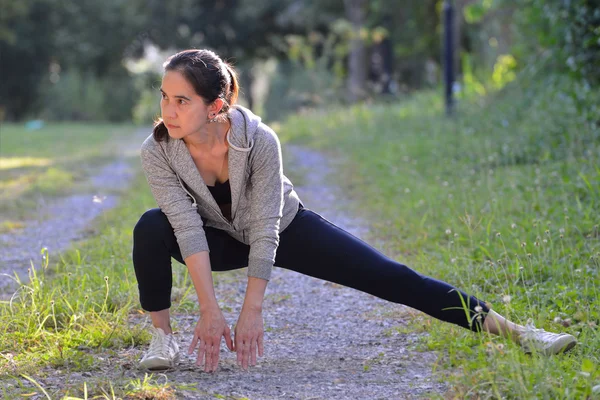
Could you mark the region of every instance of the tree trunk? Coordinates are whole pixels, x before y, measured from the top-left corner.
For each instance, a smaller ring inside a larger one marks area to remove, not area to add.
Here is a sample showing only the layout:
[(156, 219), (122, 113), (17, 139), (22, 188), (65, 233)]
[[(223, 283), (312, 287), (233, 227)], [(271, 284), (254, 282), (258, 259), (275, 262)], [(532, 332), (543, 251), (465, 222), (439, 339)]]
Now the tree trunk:
[(344, 0), (346, 15), (353, 28), (353, 35), (351, 42), (348, 66), (348, 93), (350, 102), (356, 102), (365, 98), (367, 93), (366, 88), (368, 65), (367, 49), (365, 44), (360, 36), (360, 32), (364, 25), (367, 13), (367, 0)]
[(459, 0), (455, 2), (454, 25), (454, 30), (453, 35), (455, 48), (454, 61), (454, 69), (456, 78), (456, 82), (457, 81), (461, 80), (462, 72), (462, 64), (463, 42), (462, 37), (463, 33), (463, 29), (464, 11), (465, 6), (472, 2), (471, 0)]

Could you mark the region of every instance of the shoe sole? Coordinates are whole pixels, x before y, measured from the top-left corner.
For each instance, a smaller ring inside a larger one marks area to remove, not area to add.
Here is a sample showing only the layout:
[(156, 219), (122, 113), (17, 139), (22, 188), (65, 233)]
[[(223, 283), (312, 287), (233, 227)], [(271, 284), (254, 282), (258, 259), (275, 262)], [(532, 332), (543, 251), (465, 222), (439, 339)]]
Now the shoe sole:
[(166, 364), (157, 362), (156, 364), (149, 362), (145, 364), (140, 363), (141, 370), (142, 369), (143, 369), (151, 371), (164, 371), (169, 370), (176, 369), (177, 364), (179, 361), (179, 353), (178, 355), (177, 353), (172, 362), (167, 365)]
[(575, 346), (577, 342), (575, 341), (573, 341), (569, 343), (557, 353), (560, 353), (558, 354), (565, 353), (575, 347)]
[(559, 354), (563, 354), (574, 348), (577, 343), (577, 340), (572, 340), (567, 343), (564, 343), (557, 346), (556, 344), (548, 348), (541, 350), (526, 350), (525, 353), (530, 355), (534, 353), (542, 354), (548, 356)]

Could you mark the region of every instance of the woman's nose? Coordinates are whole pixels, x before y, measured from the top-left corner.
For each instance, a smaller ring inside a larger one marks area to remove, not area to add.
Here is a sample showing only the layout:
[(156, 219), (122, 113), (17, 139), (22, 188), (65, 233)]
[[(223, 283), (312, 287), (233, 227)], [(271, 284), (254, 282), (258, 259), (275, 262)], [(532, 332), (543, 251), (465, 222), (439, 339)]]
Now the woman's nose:
[(176, 117), (176, 114), (175, 107), (169, 104), (163, 104), (162, 107), (162, 113), (163, 119), (166, 118), (172, 119)]

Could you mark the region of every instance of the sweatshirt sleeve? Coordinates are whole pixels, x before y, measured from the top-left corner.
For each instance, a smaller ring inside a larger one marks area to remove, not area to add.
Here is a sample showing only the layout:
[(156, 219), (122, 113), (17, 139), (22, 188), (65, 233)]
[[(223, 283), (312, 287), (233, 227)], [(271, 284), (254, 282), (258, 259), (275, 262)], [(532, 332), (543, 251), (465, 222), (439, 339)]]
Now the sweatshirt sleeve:
[(248, 276), (269, 280), (274, 263), (276, 253), (279, 243), (279, 230), (283, 209), (283, 173), (280, 143), (275, 133), (262, 123), (256, 134), (251, 156), (251, 171), (250, 178), (252, 186), (252, 194), (250, 212), (249, 242), (250, 246), (248, 270)]
[(141, 147), (141, 163), (152, 193), (159, 207), (167, 217), (173, 229), (184, 260), (191, 255), (203, 251), (209, 251), (201, 217), (196, 208), (192, 205), (192, 201), (181, 185), (177, 176), (170, 166), (163, 151), (153, 138), (149, 137)]

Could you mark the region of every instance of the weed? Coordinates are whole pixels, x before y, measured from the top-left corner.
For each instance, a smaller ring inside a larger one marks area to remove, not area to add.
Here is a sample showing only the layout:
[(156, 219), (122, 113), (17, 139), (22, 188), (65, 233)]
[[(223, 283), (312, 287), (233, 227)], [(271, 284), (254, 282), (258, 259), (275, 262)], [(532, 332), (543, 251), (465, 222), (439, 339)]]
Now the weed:
[[(578, 337), (580, 344), (569, 354), (553, 358), (525, 357), (517, 346), (500, 338), (474, 334), (431, 319), (425, 325), (420, 318), (404, 330), (419, 331), (426, 325), (429, 335), (423, 338), (424, 348), (441, 351), (441, 364), (449, 370), (456, 397), (530, 398), (533, 392), (540, 398), (585, 398), (600, 381), (599, 358), (595, 349), (600, 348), (600, 336), (596, 328), (600, 320), (600, 245), (596, 228), (600, 211), (600, 129), (582, 118), (566, 96), (554, 96), (570, 84), (559, 78), (554, 85), (540, 84), (535, 90), (521, 91), (517, 85), (509, 85), (503, 95), (486, 104), (463, 103), (456, 118), (445, 118), (439, 93), (422, 93), (404, 103), (391, 105), (368, 104), (293, 116), (283, 123), (279, 132), (283, 142), (300, 143), (335, 153), (345, 161), (337, 178), (356, 201), (355, 213), (373, 222), (369, 241), (385, 242), (387, 252), (420, 272), (448, 282), (490, 303), (495, 310), (521, 323), (530, 320), (547, 330), (568, 332)], [(584, 359), (588, 375), (581, 375)]]

